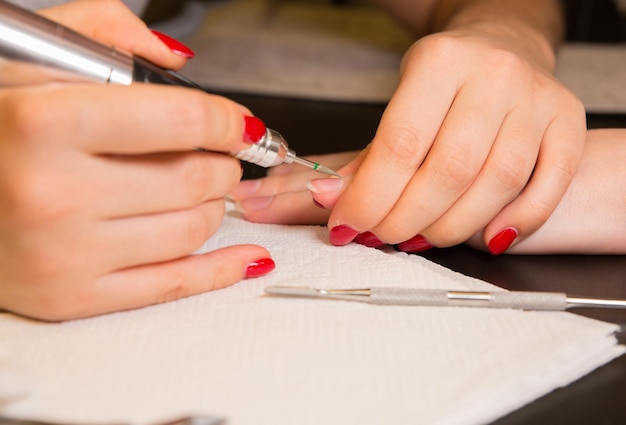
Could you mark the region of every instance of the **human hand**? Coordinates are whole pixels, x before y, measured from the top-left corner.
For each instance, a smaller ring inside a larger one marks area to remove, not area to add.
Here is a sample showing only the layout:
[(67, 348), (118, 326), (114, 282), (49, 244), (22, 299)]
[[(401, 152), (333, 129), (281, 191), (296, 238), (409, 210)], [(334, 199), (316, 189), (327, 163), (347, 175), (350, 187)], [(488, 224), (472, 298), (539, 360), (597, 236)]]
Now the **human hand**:
[[(463, 242), (484, 228), (483, 238), (493, 254), (503, 253), (514, 240), (520, 240), (536, 231), (549, 217), (568, 187), (581, 157), (585, 135), (585, 117), (581, 103), (550, 74), (549, 66), (525, 46), (519, 37), (493, 36), (482, 28), (456, 30), (434, 34), (419, 40), (405, 56), (400, 84), (384, 114), (376, 135), (350, 183), (344, 185), (328, 221), (332, 244), (341, 245), (351, 242), (359, 233), (370, 232), (386, 243), (397, 244), (405, 251), (422, 250), (431, 246), (445, 247)], [(347, 175), (346, 170), (339, 170), (340, 174)]]
[[(537, 231), (514, 246), (508, 252), (515, 254), (626, 254), (626, 216), (624, 207), (626, 198), (626, 170), (623, 165), (626, 161), (626, 129), (598, 129), (588, 131), (581, 163), (566, 193), (552, 215)], [(480, 233), (468, 241), (470, 245), (483, 250), (487, 248)]]
[[(107, 46), (115, 46), (116, 50), (150, 59), (155, 63), (169, 69), (179, 69), (194, 55), (192, 51), (181, 43), (161, 33), (150, 31), (142, 21), (137, 17), (119, 0), (82, 1), (77, 1), (38, 11), (38, 13), (49, 19), (72, 29)], [(0, 58), (0, 86), (10, 86), (48, 83), (52, 81), (63, 82), (77, 81), (77, 76), (70, 73), (35, 64), (17, 61), (5, 61)]]
[[(314, 205), (310, 189), (314, 189), (309, 182), (320, 178), (320, 174), (298, 164), (293, 163), (280, 165), (267, 170), (267, 177), (253, 180), (244, 180), (228, 195), (246, 220), (261, 223), (288, 224), (326, 224), (330, 213), (331, 204), (335, 202), (341, 190), (337, 185), (343, 185), (344, 179), (322, 179), (320, 183), (316, 183), (328, 193), (326, 197), (322, 194), (316, 195), (323, 204)], [(323, 155), (305, 156), (309, 160), (336, 169), (342, 168), (358, 156), (359, 151)]]
[(97, 40), (106, 45), (115, 46), (115, 50), (120, 50), (149, 60), (163, 68), (177, 70), (183, 67), (188, 59), (193, 58), (193, 52), (179, 42), (162, 34), (151, 31), (142, 20), (126, 7), (121, 0), (75, 0), (58, 6), (38, 10), (39, 14), (68, 27), (86, 36)]
[[(588, 131), (581, 163), (566, 192), (552, 215), (538, 230), (512, 247), (506, 252), (513, 254), (626, 254), (626, 241), (623, 230), (626, 226), (626, 216), (623, 212), (626, 195), (626, 169), (622, 166), (626, 159), (626, 129), (598, 129)], [(294, 224), (324, 224), (340, 194), (344, 181), (349, 183), (351, 177), (339, 178), (319, 178), (319, 174), (297, 166), (287, 165), (270, 170), (270, 176), (259, 180), (241, 182), (232, 193), (246, 219), (256, 222)], [(357, 151), (348, 153), (306, 157), (314, 161), (332, 165), (337, 168), (357, 155)], [(384, 244), (366, 231), (355, 238), (355, 242), (374, 247)], [(465, 242), (479, 250), (488, 250), (481, 230)], [(315, 207), (311, 201), (309, 190), (313, 192)], [(257, 205), (265, 205), (257, 209)]]
[[(224, 213), (223, 197), (240, 181), (241, 169), (238, 161), (222, 153), (245, 149), (256, 137), (252, 131), (259, 122), (242, 106), (223, 98), (188, 89), (138, 84), (131, 87), (57, 83), (0, 88), (0, 214), (0, 309), (44, 320), (64, 320), (141, 307), (227, 286), (245, 277), (253, 277), (272, 271), (274, 264), (266, 249), (253, 245), (232, 246), (201, 255), (192, 255), (218, 228)], [(120, 43), (132, 51), (167, 67), (178, 61), (144, 26), (124, 33), (111, 32), (110, 44)], [(115, 7), (116, 2), (85, 2), (75, 4), (80, 9), (94, 3), (94, 7)], [(146, 43), (135, 45), (125, 37), (137, 33)], [(85, 20), (103, 29), (104, 20)], [(194, 148), (203, 148), (212, 152), (199, 152)], [(125, 20), (113, 13), (110, 18)], [(107, 14), (95, 13), (101, 19)]]

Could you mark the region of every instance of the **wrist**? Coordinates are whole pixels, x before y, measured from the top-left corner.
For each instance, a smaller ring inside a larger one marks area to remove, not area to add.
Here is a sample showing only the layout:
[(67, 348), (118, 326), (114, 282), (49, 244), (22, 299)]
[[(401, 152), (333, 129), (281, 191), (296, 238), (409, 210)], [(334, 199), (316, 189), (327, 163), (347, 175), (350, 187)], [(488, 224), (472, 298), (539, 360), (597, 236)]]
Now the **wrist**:
[(538, 29), (523, 22), (516, 21), (512, 19), (498, 22), (488, 21), (479, 21), (459, 23), (452, 21), (445, 28), (446, 31), (463, 31), (480, 35), (492, 41), (496, 46), (500, 46), (505, 49), (514, 51), (532, 61), (544, 69), (552, 73), (556, 65), (556, 46), (557, 42), (550, 39), (545, 33)]
[(564, 19), (562, 10), (557, 0), (527, 0), (523, 2), (516, 0), (439, 0), (433, 12), (431, 31), (465, 31), (482, 34), (490, 39), (508, 46), (536, 62), (545, 69), (551, 71), (555, 68), (556, 56), (556, 50), (563, 37), (564, 29)]

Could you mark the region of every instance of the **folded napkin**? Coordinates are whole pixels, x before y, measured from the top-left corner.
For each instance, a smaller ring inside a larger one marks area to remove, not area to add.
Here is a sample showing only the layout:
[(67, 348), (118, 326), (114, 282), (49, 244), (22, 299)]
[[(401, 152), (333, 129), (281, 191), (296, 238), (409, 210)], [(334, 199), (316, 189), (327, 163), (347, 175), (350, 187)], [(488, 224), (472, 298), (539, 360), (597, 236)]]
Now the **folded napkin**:
[(564, 312), (531, 312), (479, 308), (384, 306), (353, 302), (264, 296), (264, 287), (277, 284), (340, 288), (391, 286), (468, 290), (501, 290), (492, 285), (445, 269), (420, 257), (356, 246), (334, 247), (328, 243), (324, 227), (264, 225), (245, 222), (230, 208), (219, 232), (204, 245), (203, 251), (237, 243), (258, 243), (268, 247), (277, 263), (277, 270), (264, 277), (243, 281), (229, 288), (147, 308), (60, 324), (41, 323), (6, 314), (0, 315), (0, 392), (2, 413), (52, 420), (148, 423), (192, 413), (226, 417), (229, 425), (476, 424), (492, 421), (561, 386), (566, 385), (625, 352), (615, 339), (616, 326)]
[[(327, 1), (231, 0), (208, 9), (203, 26), (184, 41), (197, 52), (197, 58), (189, 62), (183, 73), (208, 87), (227, 91), (265, 94), (327, 100), (371, 102), (387, 102), (398, 84), (401, 56), (416, 38), (401, 28), (382, 12), (365, 4), (335, 6)], [(589, 112), (626, 112), (626, 45), (591, 45), (571, 43), (560, 48), (556, 74), (583, 102)]]

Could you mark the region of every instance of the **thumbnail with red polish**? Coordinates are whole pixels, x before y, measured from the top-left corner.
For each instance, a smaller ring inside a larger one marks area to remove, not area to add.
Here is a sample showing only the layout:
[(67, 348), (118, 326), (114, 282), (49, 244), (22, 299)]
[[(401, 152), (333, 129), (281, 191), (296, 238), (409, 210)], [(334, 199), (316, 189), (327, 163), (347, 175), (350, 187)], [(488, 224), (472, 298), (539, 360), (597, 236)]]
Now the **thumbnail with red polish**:
[(353, 241), (355, 237), (360, 233), (346, 225), (339, 225), (331, 228), (329, 235), (329, 239), (331, 244), (337, 246), (342, 246), (347, 244)]
[(430, 249), (434, 247), (421, 235), (417, 235), (412, 238), (397, 245), (397, 248), (401, 251), (409, 253), (417, 253), (425, 251)]
[(245, 277), (250, 278), (259, 277), (267, 274), (275, 269), (275, 262), (270, 258), (265, 258), (254, 261), (247, 266)]
[(354, 242), (368, 247), (377, 248), (386, 244), (381, 241), (378, 237), (371, 232), (368, 231), (363, 233), (359, 234), (354, 238)]
[(510, 228), (506, 228), (492, 238), (488, 245), (489, 251), (494, 255), (499, 255), (506, 251), (518, 236), (517, 230)]
[(244, 142), (250, 144), (254, 144), (260, 141), (262, 137), (266, 134), (267, 129), (265, 123), (260, 119), (256, 117), (252, 116), (246, 116), (244, 119), (245, 123), (244, 134)]
[(177, 40), (165, 34), (155, 30), (152, 30), (152, 33), (157, 37), (174, 53), (180, 56), (184, 57), (188, 59), (195, 57), (195, 53), (188, 47), (184, 44)]

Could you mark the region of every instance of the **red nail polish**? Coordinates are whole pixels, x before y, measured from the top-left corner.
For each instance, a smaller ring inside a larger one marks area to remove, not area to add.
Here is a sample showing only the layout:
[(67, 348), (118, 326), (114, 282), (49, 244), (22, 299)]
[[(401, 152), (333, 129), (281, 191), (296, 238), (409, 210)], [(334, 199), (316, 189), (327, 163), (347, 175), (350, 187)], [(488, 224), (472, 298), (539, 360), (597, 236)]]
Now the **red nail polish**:
[(152, 30), (152, 33), (162, 41), (171, 51), (180, 56), (184, 57), (188, 59), (195, 57), (195, 53), (188, 47), (179, 41), (167, 35), (155, 30)]
[(518, 231), (512, 228), (505, 228), (499, 233), (491, 239), (488, 245), (489, 251), (494, 255), (499, 255), (506, 251), (517, 237), (518, 235)]
[(330, 230), (329, 239), (331, 244), (337, 246), (342, 246), (347, 244), (353, 241), (358, 234), (358, 232), (350, 227), (346, 225), (339, 225), (334, 227)]
[(409, 253), (417, 253), (425, 251), (430, 249), (434, 247), (421, 235), (417, 235), (412, 238), (397, 245), (397, 248), (401, 251)]
[(270, 258), (264, 258), (250, 263), (247, 267), (245, 275), (246, 278), (252, 278), (261, 276), (265, 275), (275, 269), (275, 262)]
[(250, 144), (254, 144), (260, 141), (262, 137), (266, 134), (267, 127), (262, 120), (256, 117), (252, 116), (247, 116), (243, 119), (245, 120), (244, 137), (244, 142)]
[(373, 248), (377, 248), (386, 244), (381, 241), (378, 237), (371, 232), (368, 231), (363, 233), (359, 234), (354, 238), (353, 242), (369, 247)]

